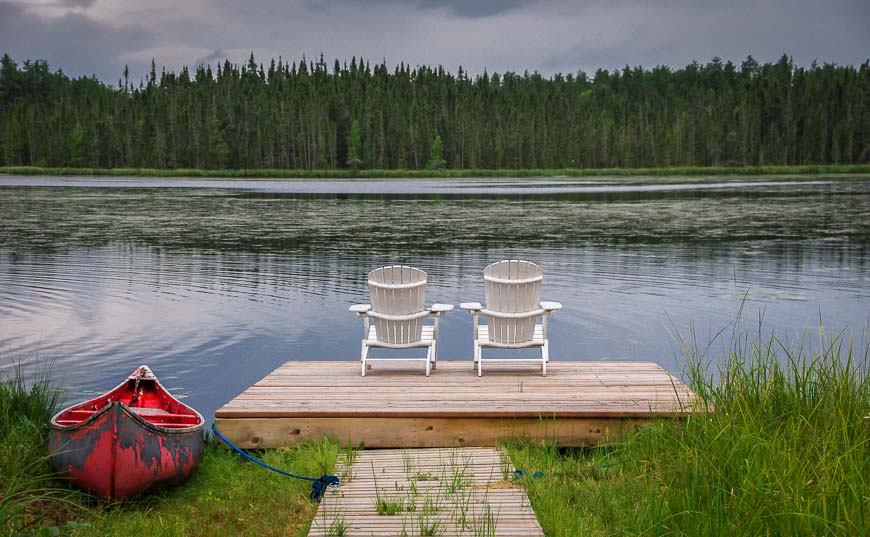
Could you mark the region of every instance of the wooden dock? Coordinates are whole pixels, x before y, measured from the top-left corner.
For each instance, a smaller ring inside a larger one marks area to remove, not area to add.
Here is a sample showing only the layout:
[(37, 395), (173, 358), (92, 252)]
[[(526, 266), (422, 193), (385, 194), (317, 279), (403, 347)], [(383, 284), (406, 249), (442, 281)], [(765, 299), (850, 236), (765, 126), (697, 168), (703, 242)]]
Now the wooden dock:
[(449, 449), (369, 450), (353, 452), (353, 460), (338, 460), (336, 471), (342, 478), (341, 488), (329, 488), (310, 527), (309, 537), (326, 537), (330, 535), (345, 535), (349, 537), (393, 537), (405, 535), (471, 536), (482, 535), (524, 537), (544, 536), (525, 491), (520, 484), (510, 481), (515, 469), (506, 454), (495, 448), (453, 448)]
[(490, 364), (482, 377), (477, 377), (470, 361), (440, 361), (430, 377), (425, 377), (419, 364), (378, 362), (365, 378), (360, 376), (358, 361), (287, 362), (215, 412), (216, 424), (229, 439), (244, 448), (274, 448), (326, 436), (344, 445), (364, 444), (370, 448), (420, 447), (495, 446), (497, 440), (512, 436), (545, 439), (566, 446), (591, 446), (615, 431), (638, 426), (653, 416), (683, 415), (690, 410), (695, 396), (681, 381), (653, 362), (584, 362), (550, 361), (546, 378), (530, 364)]

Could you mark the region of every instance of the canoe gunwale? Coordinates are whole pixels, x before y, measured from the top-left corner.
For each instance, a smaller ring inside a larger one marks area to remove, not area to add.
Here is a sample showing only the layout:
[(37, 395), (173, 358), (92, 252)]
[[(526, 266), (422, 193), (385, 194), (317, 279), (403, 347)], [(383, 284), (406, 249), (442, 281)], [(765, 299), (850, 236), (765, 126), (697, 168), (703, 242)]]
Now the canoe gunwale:
[[(118, 405), (136, 424), (144, 429), (157, 434), (177, 436), (201, 432), (205, 424), (204, 417), (195, 409), (181, 402), (162, 386), (157, 377), (153, 374), (148, 366), (142, 365), (114, 388), (94, 398), (67, 406), (55, 414), (50, 421), (51, 428), (59, 432), (73, 432), (87, 427)], [(62, 425), (57, 422), (65, 413), (76, 411), (76, 407), (84, 407), (93, 402), (108, 396), (123, 389), (132, 380), (146, 380), (153, 383), (156, 391), (164, 395), (177, 405), (189, 412), (191, 417), (196, 419), (196, 423), (181, 427), (165, 427), (149, 422), (141, 415), (131, 409), (139, 407), (131, 407), (122, 401), (112, 401), (105, 404), (91, 415), (76, 423), (68, 425)]]
[(198, 423), (183, 427), (165, 427), (148, 422), (139, 414), (135, 412), (127, 405), (121, 401), (115, 401), (107, 404), (93, 414), (76, 424), (64, 425), (57, 424), (56, 420), (64, 413), (72, 410), (72, 408), (81, 404), (73, 405), (57, 413), (51, 420), (51, 427), (58, 432), (72, 432), (86, 428), (106, 414), (112, 411), (115, 406), (119, 406), (122, 411), (133, 420), (135, 424), (151, 432), (162, 435), (169, 435), (178, 436), (186, 434), (190, 434), (203, 431), (204, 425), (204, 420), (201, 415), (197, 414)]

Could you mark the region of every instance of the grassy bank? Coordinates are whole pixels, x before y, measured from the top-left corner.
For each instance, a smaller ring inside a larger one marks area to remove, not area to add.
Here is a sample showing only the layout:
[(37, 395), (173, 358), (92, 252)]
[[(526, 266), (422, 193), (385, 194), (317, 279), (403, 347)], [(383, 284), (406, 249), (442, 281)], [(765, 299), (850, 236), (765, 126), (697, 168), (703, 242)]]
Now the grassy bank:
[[(309, 499), (311, 488), (310, 482), (288, 478), (243, 461), (240, 456), (210, 441), (207, 446), (201, 465), (188, 482), (182, 486), (149, 495), (125, 504), (116, 505), (94, 504), (88, 512), (88, 526), (77, 530), (74, 535), (100, 536), (115, 535), (189, 536), (237, 535), (242, 536), (305, 536), (317, 509), (317, 504)], [(260, 453), (267, 463), (307, 475), (318, 476), (332, 471), (339, 450), (337, 445), (326, 442)]]
[[(15, 370), (0, 379), (0, 535), (21, 537), (62, 535), (93, 536), (123, 535), (186, 536), (236, 535), (267, 536), (304, 536), (316, 511), (316, 504), (307, 498), (312, 487), (309, 482), (287, 478), (242, 461), (239, 456), (211, 441), (207, 442), (202, 464), (184, 486), (154, 493), (133, 501), (116, 505), (100, 502), (74, 490), (51, 474), (46, 456), (48, 422), (56, 409), (60, 393), (51, 380), (50, 370), (39, 376), (36, 381), (26, 385), (19, 370)], [(339, 448), (334, 444), (324, 442), (262, 453), (268, 463), (309, 475), (331, 473)]]
[(747, 340), (731, 349), (718, 377), (722, 382), (714, 382), (699, 348), (686, 345), (691, 383), (704, 403), (715, 408), (712, 414), (693, 416), (683, 423), (661, 419), (628, 438), (614, 438), (610, 444), (591, 450), (558, 450), (548, 446), (519, 444), (509, 446), (516, 467), (545, 471), (548, 478), (524, 481), (546, 535), (556, 536), (629, 534), (634, 535), (870, 535), (870, 378), (868, 374), (868, 345), (857, 347), (845, 336), (823, 341), (815, 350), (803, 344), (793, 348), (774, 338)]
[(857, 165), (756, 166), (728, 167), (683, 167), (637, 168), (567, 169), (493, 169), (393, 170), (360, 170), (355, 174), (349, 169), (304, 170), (300, 169), (235, 169), (223, 170), (201, 169), (93, 168), (0, 167), (0, 174), (19, 175), (75, 176), (115, 176), (218, 178), (275, 178), (298, 179), (332, 178), (337, 179), (363, 178), (435, 178), (502, 177), (506, 178), (529, 177), (592, 177), (615, 176), (651, 176), (656, 177), (677, 176), (775, 175), (844, 174), (859, 174), (870, 173), (870, 164)]
[[(559, 449), (546, 445), (515, 442), (506, 445), (517, 468), (545, 472), (545, 478), (523, 480), (543, 529), (550, 536), (597, 535), (870, 535), (870, 343), (840, 335), (811, 344), (745, 335), (723, 348), (684, 342), (689, 380), (704, 405), (716, 410), (684, 420), (660, 419), (625, 437), (608, 439), (608, 443), (593, 449)], [(16, 379), (4, 381), (0, 390), (0, 418), (3, 428), (0, 487), (0, 528), (4, 534), (34, 534), (42, 526), (73, 535), (305, 535), (317, 507), (308, 498), (310, 484), (266, 471), (209, 442), (201, 465), (186, 485), (123, 504), (110, 505), (94, 501), (50, 480), (44, 461), (44, 427), (57, 396), (48, 383), (38, 383), (29, 389)], [(312, 476), (331, 472), (340, 448), (326, 442), (261, 453), (268, 463)], [(716, 374), (706, 364), (721, 355), (725, 358)], [(16, 481), (24, 461), (28, 464), (27, 479)]]
[(84, 497), (58, 484), (49, 471), (45, 448), (47, 444), (48, 423), (57, 406), (60, 393), (50, 380), (50, 368), (38, 375), (36, 380), (26, 385), (20, 369), (16, 367), (0, 377), (0, 535), (29, 535), (44, 531), (56, 524), (64, 525), (76, 517)]

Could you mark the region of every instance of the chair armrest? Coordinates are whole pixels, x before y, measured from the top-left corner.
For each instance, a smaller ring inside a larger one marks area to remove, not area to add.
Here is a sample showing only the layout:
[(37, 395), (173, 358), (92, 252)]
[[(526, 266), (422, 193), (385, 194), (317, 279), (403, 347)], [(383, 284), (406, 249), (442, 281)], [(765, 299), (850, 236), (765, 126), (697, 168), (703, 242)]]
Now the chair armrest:
[(450, 304), (435, 303), (429, 308), (431, 312), (436, 313), (442, 313), (450, 311), (455, 307)]
[(470, 313), (474, 313), (484, 308), (482, 306), (479, 302), (467, 302), (465, 303), (461, 303), (460, 306), (461, 309), (469, 311)]
[(540, 304), (540, 308), (548, 312), (556, 311), (557, 310), (562, 309), (563, 305), (559, 302), (546, 301), (542, 301)]
[(363, 315), (367, 312), (371, 310), (371, 304), (357, 304), (350, 306), (349, 311), (353, 312), (359, 315)]

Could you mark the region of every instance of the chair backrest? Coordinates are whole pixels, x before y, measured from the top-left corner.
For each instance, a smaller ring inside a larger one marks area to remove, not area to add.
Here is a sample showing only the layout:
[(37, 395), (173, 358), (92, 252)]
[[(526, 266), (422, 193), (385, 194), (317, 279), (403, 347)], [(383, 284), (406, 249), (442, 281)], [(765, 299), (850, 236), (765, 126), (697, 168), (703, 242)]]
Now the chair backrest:
[[(543, 278), (543, 268), (535, 263), (519, 260), (506, 260), (491, 264), (484, 269), (486, 308), (495, 312), (508, 313), (516, 313), (533, 312), (539, 308), (541, 286)], [(532, 340), (536, 321), (536, 315), (530, 315), (526, 317), (510, 318), (499, 318), (490, 316), (488, 321), (489, 331), (489, 339), (494, 342), (509, 344), (525, 343)]]
[[(419, 269), (407, 266), (394, 265), (375, 269), (368, 274), (368, 281), (371, 298), (372, 312), (392, 316), (416, 314), (424, 311), (426, 295), (427, 273)], [(393, 344), (405, 344), (419, 341), (422, 337), (423, 317), (406, 320), (389, 320), (373, 316), (378, 341)]]

